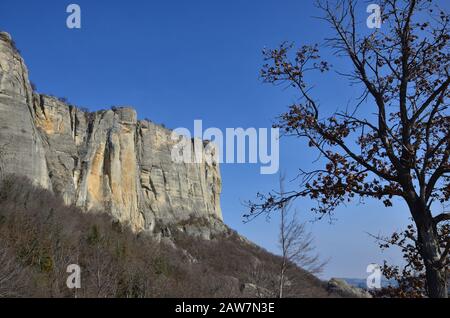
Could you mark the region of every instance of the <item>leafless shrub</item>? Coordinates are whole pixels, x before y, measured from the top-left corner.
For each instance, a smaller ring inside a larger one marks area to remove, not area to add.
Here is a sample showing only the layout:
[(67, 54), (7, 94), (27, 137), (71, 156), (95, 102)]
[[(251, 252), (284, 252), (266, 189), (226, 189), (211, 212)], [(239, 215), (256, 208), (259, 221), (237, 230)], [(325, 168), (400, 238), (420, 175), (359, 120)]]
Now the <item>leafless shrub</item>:
[(9, 297), (16, 297), (27, 294), (26, 287), (28, 279), (28, 275), (27, 271), (24, 267), (17, 264), (14, 254), (7, 248), (3, 242), (0, 242), (0, 298)]

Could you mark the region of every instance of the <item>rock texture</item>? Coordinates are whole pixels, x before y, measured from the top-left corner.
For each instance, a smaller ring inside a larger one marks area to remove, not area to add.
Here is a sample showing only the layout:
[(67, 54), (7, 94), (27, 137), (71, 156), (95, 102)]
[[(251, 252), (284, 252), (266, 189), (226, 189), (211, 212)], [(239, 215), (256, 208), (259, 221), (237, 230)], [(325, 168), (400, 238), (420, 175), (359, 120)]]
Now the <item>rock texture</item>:
[(72, 204), (90, 210), (105, 210), (121, 221), (130, 224), (134, 230), (153, 230), (156, 224), (172, 224), (195, 217), (222, 219), (220, 204), (221, 179), (217, 162), (190, 164), (172, 162), (171, 151), (176, 141), (171, 140), (171, 131), (148, 121), (137, 120), (137, 114), (132, 108), (122, 107), (91, 113), (72, 106), (54, 97), (33, 93), (28, 77), (27, 67), (7, 33), (1, 32), (0, 37), (0, 147), (6, 148), (6, 157), (1, 159), (3, 172), (25, 175), (38, 185), (51, 190), (62, 196), (67, 204)]
[(36, 183), (46, 188), (50, 187), (49, 174), (45, 160), (44, 143), (34, 123), (34, 114), (32, 105), (33, 101), (33, 93), (28, 78), (28, 73), (23, 60), (11, 43), (11, 39), (9, 35), (5, 33), (0, 33), (0, 135), (1, 141), (0, 145), (4, 151), (1, 164), (3, 172), (11, 172), (15, 171), (28, 176)]
[(329, 293), (338, 295), (345, 298), (372, 298), (372, 295), (367, 291), (350, 285), (342, 279), (333, 278), (329, 280), (328, 284), (327, 289)]

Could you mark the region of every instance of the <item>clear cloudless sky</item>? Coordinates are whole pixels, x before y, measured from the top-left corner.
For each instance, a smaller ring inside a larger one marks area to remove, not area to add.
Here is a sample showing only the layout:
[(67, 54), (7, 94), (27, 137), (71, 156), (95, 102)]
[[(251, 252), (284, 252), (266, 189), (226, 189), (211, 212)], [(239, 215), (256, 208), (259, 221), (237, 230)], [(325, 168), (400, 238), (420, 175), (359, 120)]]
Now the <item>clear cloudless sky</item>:
[[(284, 111), (289, 104), (297, 100), (295, 92), (263, 84), (259, 78), (259, 71), (263, 62), (261, 52), (264, 47), (273, 47), (283, 41), (294, 41), (298, 44), (319, 43), (331, 32), (328, 26), (315, 17), (321, 14), (313, 5), (313, 1), (299, 0), (166, 0), (162, 1), (50, 0), (33, 1), (15, 0), (0, 0), (0, 29), (8, 32), (12, 35), (28, 66), (31, 78), (40, 92), (68, 98), (73, 104), (95, 110), (107, 108), (113, 105), (130, 105), (137, 109), (139, 118), (149, 118), (170, 128), (185, 127), (193, 130), (194, 119), (202, 119), (204, 127), (232, 128), (239, 127), (269, 128), (277, 115)], [(400, 262), (400, 254), (393, 252), (381, 252), (372, 238), (365, 232), (387, 234), (394, 230), (401, 230), (408, 222), (408, 214), (402, 202), (387, 210), (380, 202), (369, 201), (364, 204), (353, 204), (337, 209), (333, 225), (326, 220), (307, 223), (315, 238), (316, 246), (322, 257), (331, 259), (322, 277), (366, 277), (366, 266), (372, 262), (382, 263), (383, 259), (393, 262)], [(245, 225), (242, 216), (246, 211), (242, 201), (254, 199), (258, 191), (265, 192), (278, 187), (278, 175), (260, 175), (258, 164), (221, 164), (223, 187), (221, 199), (224, 219), (226, 223), (251, 240), (273, 252), (277, 252), (277, 215), (268, 220), (264, 216)], [(319, 99), (323, 108), (329, 111), (345, 106), (360, 94), (360, 89), (350, 86), (335, 73), (331, 72), (324, 76), (315, 76), (311, 79), (316, 85), (314, 92)], [(280, 145), (281, 168), (292, 180), (298, 168), (308, 169), (315, 157), (310, 149), (296, 139), (282, 139)], [(81, 6), (82, 29), (76, 30), (66, 28), (66, 8), (71, 2)], [(307, 211), (312, 204), (307, 201), (298, 201), (295, 205), (302, 220), (311, 221), (315, 217)], [(346, 65), (342, 59), (331, 58), (335, 70), (342, 70)], [(358, 12), (364, 21), (367, 14), (362, 6)], [(295, 188), (295, 180), (287, 186)], [(448, 7), (448, 1), (441, 2)]]

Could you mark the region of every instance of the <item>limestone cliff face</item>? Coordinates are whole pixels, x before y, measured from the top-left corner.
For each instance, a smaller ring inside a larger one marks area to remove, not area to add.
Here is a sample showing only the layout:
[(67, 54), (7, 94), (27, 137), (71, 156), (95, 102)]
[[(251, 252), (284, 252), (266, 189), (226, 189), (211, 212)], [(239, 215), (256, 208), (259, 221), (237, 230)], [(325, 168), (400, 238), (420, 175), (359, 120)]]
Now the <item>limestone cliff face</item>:
[(32, 104), (32, 90), (28, 78), (28, 73), (23, 60), (10, 43), (11, 39), (7, 33), (0, 33), (0, 130), (2, 153), (1, 167), (3, 172), (20, 171), (21, 174), (29, 176), (34, 182), (46, 188), (50, 187), (49, 174), (45, 160), (45, 154), (43, 146), (43, 141), (34, 124), (34, 115)]
[(217, 163), (183, 164), (172, 162), (171, 153), (175, 141), (171, 141), (171, 131), (151, 122), (137, 120), (136, 112), (132, 108), (122, 107), (93, 113), (80, 110), (53, 97), (38, 94), (32, 91), (24, 62), (13, 46), (8, 34), (0, 32), (0, 147), (6, 148), (6, 158), (2, 158), (2, 171), (27, 176), (36, 184), (51, 190), (63, 197), (66, 203), (94, 210), (106, 210), (119, 220), (130, 224), (136, 230), (152, 230), (157, 222), (165, 224), (180, 222), (194, 216), (222, 219), (220, 204), (221, 179)]

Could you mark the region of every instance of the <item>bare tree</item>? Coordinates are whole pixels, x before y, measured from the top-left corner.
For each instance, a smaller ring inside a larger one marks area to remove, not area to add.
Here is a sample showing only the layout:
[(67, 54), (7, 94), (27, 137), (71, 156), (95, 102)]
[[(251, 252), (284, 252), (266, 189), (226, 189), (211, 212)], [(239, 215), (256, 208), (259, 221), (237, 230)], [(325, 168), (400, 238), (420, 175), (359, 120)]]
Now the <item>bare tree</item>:
[(7, 148), (6, 150), (7, 144), (2, 144), (4, 145), (0, 145), (0, 180), (2, 180), (4, 176), (5, 162), (7, 154)]
[[(287, 85), (297, 90), (300, 100), (289, 108), (288, 112), (281, 115), (277, 125), (285, 135), (302, 138), (321, 155), (322, 168), (301, 172), (299, 189), (284, 194), (274, 193), (258, 196), (263, 202), (250, 204), (250, 218), (265, 212), (279, 209), (280, 205), (300, 197), (307, 197), (319, 203), (313, 211), (321, 217), (331, 214), (340, 205), (358, 198), (374, 198), (383, 202), (386, 207), (392, 206), (394, 196), (402, 199), (408, 207), (417, 229), (417, 247), (425, 264), (428, 293), (429, 297), (448, 297), (445, 256), (450, 249), (450, 237), (444, 245), (439, 244), (437, 229), (438, 224), (450, 219), (450, 212), (437, 213), (432, 212), (435, 203), (448, 201), (450, 197), (450, 142), (449, 87), (450, 81), (449, 28), (450, 16), (431, 1), (419, 0), (378, 0), (382, 13), (382, 28), (378, 30), (362, 30), (357, 16), (356, 3), (352, 0), (341, 0), (332, 5), (328, 1), (319, 3), (325, 22), (329, 23), (335, 35), (326, 40), (337, 56), (346, 58), (350, 69), (338, 73), (356, 89), (360, 88), (355, 105), (329, 115), (324, 113), (318, 99), (313, 96), (313, 86), (307, 80), (307, 76), (311, 71), (327, 72), (331, 65), (320, 57), (318, 46), (303, 46), (291, 55), (292, 45), (284, 43), (277, 48), (263, 51), (266, 62), (262, 70), (262, 77), (266, 83)], [(365, 102), (372, 110), (362, 112), (360, 106)]]
[(101, 298), (114, 297), (117, 295), (117, 284), (121, 271), (117, 263), (114, 258), (107, 249), (109, 236), (108, 238), (106, 234), (99, 232), (101, 231), (97, 225), (92, 226), (88, 237), (89, 251), (88, 259), (85, 272), (86, 274), (85, 282), (88, 286), (88, 290), (93, 290), (93, 297)]
[(11, 297), (18, 297), (26, 295), (26, 284), (27, 277), (26, 271), (23, 267), (19, 266), (16, 262), (13, 254), (9, 252), (7, 248), (2, 244), (0, 246), (0, 298)]
[[(327, 262), (321, 261), (318, 255), (314, 253), (313, 237), (311, 233), (306, 230), (306, 223), (299, 223), (295, 212), (291, 214), (291, 207), (289, 202), (281, 203), (280, 210), (280, 226), (279, 243), (281, 250), (282, 261), (281, 262), (279, 280), (279, 298), (283, 298), (284, 294), (284, 290), (287, 280), (287, 272), (290, 266), (294, 264), (313, 274), (318, 274), (322, 272)], [(280, 194), (284, 195), (284, 183), (285, 177), (284, 175), (280, 175)]]

